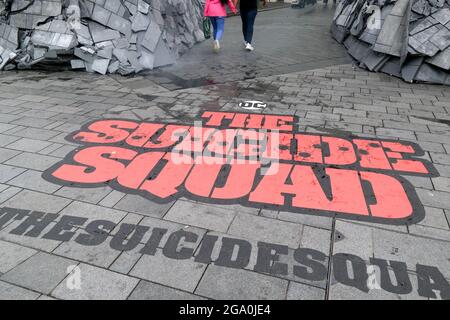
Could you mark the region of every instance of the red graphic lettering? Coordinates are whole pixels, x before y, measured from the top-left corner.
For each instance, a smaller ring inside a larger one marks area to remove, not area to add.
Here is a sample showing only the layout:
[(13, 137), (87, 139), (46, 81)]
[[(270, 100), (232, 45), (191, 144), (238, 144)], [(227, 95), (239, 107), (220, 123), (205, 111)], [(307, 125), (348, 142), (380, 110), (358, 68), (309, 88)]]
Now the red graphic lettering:
[[(281, 205), (285, 204), (285, 195), (289, 195), (293, 196), (292, 203), (293, 207), (340, 212), (344, 212), (361, 215), (368, 215), (368, 212), (363, 191), (356, 171), (347, 170), (343, 170), (328, 168), (326, 172), (330, 180), (330, 199), (325, 193), (323, 187), (319, 182), (311, 167), (300, 165), (282, 165), (278, 175), (272, 176), (265, 176), (254, 192), (250, 196), (250, 201), (265, 203), (270, 203)], [(291, 182), (287, 183), (288, 177)]]
[(43, 173), (44, 178), (55, 183), (84, 187), (108, 185), (117, 190), (137, 194), (159, 202), (167, 202), (182, 197), (214, 203), (240, 204), (245, 206), (300, 213), (345, 217), (382, 223), (416, 223), (424, 217), (424, 211), (412, 186), (403, 176), (408, 174), (432, 177), (437, 175), (431, 163), (419, 157), (424, 154), (417, 144), (402, 141), (355, 139), (294, 131), (294, 124), (298, 122), (295, 117), (282, 115), (271, 115), (208, 111), (201, 114), (205, 126), (121, 120), (99, 120), (87, 125), (67, 138), (71, 141), (85, 146), (71, 153), (62, 161)]
[(400, 182), (394, 178), (384, 174), (369, 172), (361, 172), (361, 179), (368, 181), (371, 185), (375, 196), (376, 204), (370, 205), (371, 216), (391, 219), (395, 219), (408, 218), (412, 213), (412, 206)]
[(64, 164), (53, 172), (53, 176), (61, 180), (76, 183), (93, 184), (104, 183), (115, 178), (125, 169), (125, 165), (118, 161), (119, 159), (130, 160), (136, 156), (137, 152), (124, 148), (105, 146), (97, 146), (81, 150), (72, 158), (77, 164)]
[(294, 160), (301, 162), (322, 163), (323, 159), (321, 145), (321, 140), (320, 136), (295, 134), (294, 138), (297, 143), (297, 151), (294, 156)]
[(184, 136), (188, 134), (190, 127), (186, 126), (172, 125), (167, 125), (162, 129), (161, 129), (157, 136), (153, 141), (151, 140), (147, 142), (144, 146), (144, 148), (155, 149), (162, 149), (172, 147), (178, 143)]
[(170, 197), (176, 194), (180, 189), (188, 174), (191, 169), (193, 164), (187, 161), (176, 163), (172, 161), (170, 153), (168, 153), (163, 158), (164, 162), (164, 166), (161, 170), (155, 177), (151, 176), (142, 184), (140, 190), (147, 192), (161, 199), (165, 199)]
[(368, 168), (379, 169), (392, 170), (388, 158), (387, 158), (380, 142), (379, 141), (365, 140), (359, 140), (357, 139), (352, 142), (357, 146), (360, 159), (360, 163), (361, 167)]
[(114, 120), (102, 120), (93, 123), (87, 128), (91, 131), (80, 132), (75, 135), (74, 139), (84, 142), (91, 143), (107, 144), (120, 142), (124, 140), (129, 136), (130, 132), (125, 129), (135, 129), (138, 125), (138, 123), (130, 121)]
[(416, 153), (412, 146), (408, 145), (404, 145), (400, 143), (396, 142), (382, 142), (383, 147), (392, 151), (386, 152), (387, 156), (391, 159), (393, 159), (392, 166), (394, 170), (401, 171), (412, 172), (424, 174), (430, 173), (426, 168), (422, 162), (415, 160), (407, 160), (403, 159), (402, 153), (412, 154)]
[(321, 141), (328, 145), (329, 152), (329, 156), (325, 157), (323, 161), (327, 164), (336, 165), (348, 165), (352, 164), (356, 162), (356, 155), (354, 151), (353, 144), (349, 141), (345, 140), (341, 138), (332, 137), (328, 137), (324, 136)]

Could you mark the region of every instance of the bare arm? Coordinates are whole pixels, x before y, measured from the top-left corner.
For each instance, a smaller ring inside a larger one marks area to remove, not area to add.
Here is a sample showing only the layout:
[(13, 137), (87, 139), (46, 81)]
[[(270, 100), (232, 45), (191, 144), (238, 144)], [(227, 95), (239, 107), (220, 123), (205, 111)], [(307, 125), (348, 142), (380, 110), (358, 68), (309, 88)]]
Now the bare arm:
[(233, 13), (236, 13), (237, 11), (235, 3), (235, 0), (228, 0), (228, 5)]

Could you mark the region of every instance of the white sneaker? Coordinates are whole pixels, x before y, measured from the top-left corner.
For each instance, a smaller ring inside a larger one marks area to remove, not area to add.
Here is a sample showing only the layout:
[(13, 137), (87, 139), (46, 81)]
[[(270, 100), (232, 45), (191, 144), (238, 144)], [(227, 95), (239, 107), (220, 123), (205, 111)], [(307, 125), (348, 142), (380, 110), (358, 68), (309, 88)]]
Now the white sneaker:
[(220, 42), (218, 40), (214, 40), (213, 47), (213, 51), (216, 53), (218, 53), (220, 49)]
[(247, 43), (246, 46), (246, 50), (251, 51), (255, 50), (254, 49), (254, 47), (249, 43)]
[(243, 41), (244, 46), (246, 49), (247, 45), (247, 43), (244, 39)]

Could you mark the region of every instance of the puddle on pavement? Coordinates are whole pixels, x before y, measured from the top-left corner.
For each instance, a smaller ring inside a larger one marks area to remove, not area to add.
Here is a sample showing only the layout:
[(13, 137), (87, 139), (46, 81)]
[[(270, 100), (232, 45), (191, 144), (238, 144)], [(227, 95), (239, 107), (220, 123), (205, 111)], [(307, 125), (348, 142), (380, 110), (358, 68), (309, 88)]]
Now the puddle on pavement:
[(138, 74), (145, 78), (150, 80), (159, 85), (167, 88), (170, 84), (169, 89), (174, 89), (175, 86), (177, 90), (178, 89), (185, 89), (198, 87), (215, 84), (216, 82), (210, 77), (204, 77), (192, 79), (185, 79), (174, 74), (160, 69), (158, 69), (151, 72), (146, 72)]
[(204, 109), (210, 111), (219, 111), (221, 108), (221, 106), (219, 102), (219, 99), (215, 99), (217, 100), (210, 101), (205, 103), (200, 106), (201, 109)]
[(450, 120), (442, 119), (430, 118), (417, 116), (413, 116), (416, 118), (437, 123), (445, 124), (449, 126), (450, 126)]
[[(270, 98), (278, 93), (278, 87), (270, 84), (259, 82), (252, 83), (251, 86), (246, 86), (238, 82), (231, 82), (227, 83), (214, 85), (206, 88), (211, 91), (214, 96), (218, 96), (221, 98), (206, 102), (199, 106), (200, 109), (214, 111), (220, 110), (222, 107), (219, 103), (219, 99), (230, 99), (230, 100), (238, 98), (242, 100), (265, 100), (262, 102), (270, 104), (271, 100)], [(236, 102), (236, 110), (240, 110)]]
[(137, 93), (136, 94), (138, 97), (143, 99), (147, 101), (152, 101), (158, 97), (154, 95), (149, 95)]
[(352, 139), (358, 137), (354, 134), (352, 132), (336, 128), (330, 127), (325, 127), (311, 126), (311, 128), (313, 128), (318, 131), (323, 132), (334, 135), (335, 136), (350, 139)]

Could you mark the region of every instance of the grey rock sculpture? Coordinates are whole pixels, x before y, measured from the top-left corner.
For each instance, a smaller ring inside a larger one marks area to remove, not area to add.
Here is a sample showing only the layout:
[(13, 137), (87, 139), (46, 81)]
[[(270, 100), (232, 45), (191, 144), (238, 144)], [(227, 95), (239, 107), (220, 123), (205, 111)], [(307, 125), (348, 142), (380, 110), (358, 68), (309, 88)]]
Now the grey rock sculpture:
[(333, 20), (331, 31), (334, 38), (345, 46), (349, 53), (362, 67), (372, 71), (387, 73), (399, 77), (409, 82), (427, 82), (445, 84), (450, 85), (450, 0), (341, 0), (337, 6)]
[(125, 75), (174, 63), (178, 57), (184, 53), (196, 43), (204, 40), (202, 25), (203, 6), (201, 0), (0, 0), (0, 70), (19, 69), (26, 69), (42, 63), (66, 64), (75, 69), (101, 73), (118, 73)]

